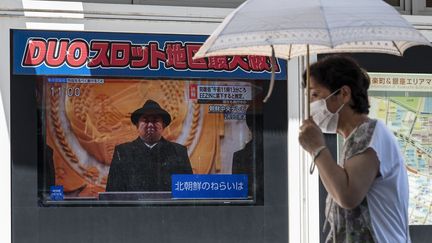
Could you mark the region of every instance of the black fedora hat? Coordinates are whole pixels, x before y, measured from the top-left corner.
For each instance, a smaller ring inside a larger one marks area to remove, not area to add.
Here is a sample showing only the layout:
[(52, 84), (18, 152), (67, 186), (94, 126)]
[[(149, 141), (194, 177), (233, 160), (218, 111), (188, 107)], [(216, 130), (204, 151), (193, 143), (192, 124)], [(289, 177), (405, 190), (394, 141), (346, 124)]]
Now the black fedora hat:
[(161, 107), (156, 101), (152, 100), (147, 100), (144, 105), (140, 108), (134, 111), (131, 116), (131, 120), (134, 125), (137, 125), (140, 117), (145, 114), (160, 115), (162, 118), (164, 125), (167, 126), (169, 125), (171, 121), (171, 117), (169, 113), (165, 110), (161, 108)]

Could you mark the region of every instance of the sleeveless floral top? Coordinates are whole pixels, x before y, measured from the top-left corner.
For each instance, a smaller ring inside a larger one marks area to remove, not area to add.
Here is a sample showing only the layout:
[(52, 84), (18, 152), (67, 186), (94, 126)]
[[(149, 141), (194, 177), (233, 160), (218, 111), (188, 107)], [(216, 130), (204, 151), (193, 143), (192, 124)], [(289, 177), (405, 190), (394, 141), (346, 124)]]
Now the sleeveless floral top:
[[(364, 243), (373, 242), (377, 242), (376, 238), (373, 231), (369, 210), (366, 198), (366, 196), (360, 204), (360, 205), (353, 209), (345, 209), (341, 207), (328, 194), (326, 201), (326, 220), (323, 231), (329, 225), (330, 229), (326, 239), (327, 243), (335, 242), (340, 243), (350, 243), (359, 242)], [(343, 167), (346, 160), (356, 155), (365, 151), (369, 147), (376, 124), (376, 120), (369, 119), (369, 120), (362, 124), (354, 131), (348, 137), (345, 142), (340, 158), (339, 166)]]

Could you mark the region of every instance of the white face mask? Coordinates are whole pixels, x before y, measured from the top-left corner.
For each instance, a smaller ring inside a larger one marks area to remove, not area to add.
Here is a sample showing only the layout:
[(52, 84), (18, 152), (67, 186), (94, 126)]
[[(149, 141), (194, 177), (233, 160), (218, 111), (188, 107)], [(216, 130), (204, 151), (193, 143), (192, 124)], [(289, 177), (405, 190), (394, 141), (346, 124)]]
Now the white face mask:
[(334, 113), (330, 112), (327, 107), (326, 102), (326, 100), (332, 96), (340, 90), (340, 88), (332, 93), (324, 99), (321, 99), (310, 103), (310, 113), (315, 123), (319, 126), (323, 133), (326, 133), (335, 134), (337, 128), (339, 116), (339, 111), (343, 108), (344, 104)]

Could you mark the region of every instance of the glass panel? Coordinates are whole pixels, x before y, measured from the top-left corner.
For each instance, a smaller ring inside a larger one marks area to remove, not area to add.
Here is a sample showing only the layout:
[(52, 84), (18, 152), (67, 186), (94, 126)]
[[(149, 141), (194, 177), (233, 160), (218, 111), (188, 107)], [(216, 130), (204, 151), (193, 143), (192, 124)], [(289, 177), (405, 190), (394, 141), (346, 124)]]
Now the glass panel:
[(133, 4), (148, 5), (152, 5), (173, 6), (181, 6), (202, 7), (227, 8), (235, 8), (241, 5), (245, 0), (241, 0), (217, 1), (194, 0), (133, 0)]
[(426, 0), (426, 7), (432, 7), (432, 0)]
[(395, 135), (399, 143), (401, 151), (403, 154), (408, 173), (410, 197), (409, 202), (409, 223), (412, 225), (428, 225), (432, 224), (432, 218), (429, 212), (432, 199), (430, 188), (432, 188), (432, 131), (432, 95), (431, 88), (432, 74), (398, 74), (386, 73), (380, 74), (374, 73), (370, 73), (372, 81), (370, 96), (371, 107), (369, 112), (370, 117), (382, 120)]
[[(235, 8), (241, 5), (245, 0), (240, 0), (218, 1), (192, 0), (81, 0), (78, 2), (95, 3), (118, 4), (125, 4), (148, 5), (172, 6), (181, 6), (202, 7), (225, 8)], [(75, 2), (78, 0), (61, 0), (67, 2)], [(47, 0), (50, 1), (59, 1), (57, 0)]]
[[(96, 3), (116, 4), (133, 4), (132, 0), (80, 0), (79, 2)], [(68, 2), (77, 2), (77, 0), (63, 0), (61, 1)], [(59, 1), (57, 0), (47, 0), (50, 1)]]
[(384, 1), (391, 5), (397, 7), (401, 6), (400, 0), (386, 0)]

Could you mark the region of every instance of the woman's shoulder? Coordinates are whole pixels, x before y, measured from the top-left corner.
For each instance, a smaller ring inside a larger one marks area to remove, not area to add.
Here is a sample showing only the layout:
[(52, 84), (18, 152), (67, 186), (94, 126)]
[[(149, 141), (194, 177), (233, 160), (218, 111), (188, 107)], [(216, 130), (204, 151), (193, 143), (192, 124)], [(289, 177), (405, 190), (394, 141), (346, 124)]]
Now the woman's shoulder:
[(392, 131), (389, 129), (384, 121), (375, 119), (371, 119), (372, 122), (373, 120), (375, 124), (374, 131), (374, 137), (381, 139), (385, 139), (390, 138), (394, 136)]
[(349, 158), (353, 156), (366, 150), (369, 146), (370, 145), (373, 138), (377, 123), (377, 120), (372, 119), (368, 119), (368, 120), (360, 125), (350, 137), (346, 140), (345, 145), (346, 150), (345, 151), (345, 158)]
[(353, 141), (354, 139), (356, 143), (357, 142), (364, 140), (370, 141), (371, 140), (377, 126), (378, 121), (375, 119), (370, 119), (369, 117), (369, 119), (360, 125), (356, 130), (353, 135)]
[(364, 123), (358, 128), (353, 137), (351, 143), (357, 145), (356, 147), (359, 149), (363, 149), (374, 144), (383, 145), (392, 145), (394, 142), (394, 136), (391, 130), (387, 126), (384, 121), (376, 119), (368, 119), (368, 121)]

